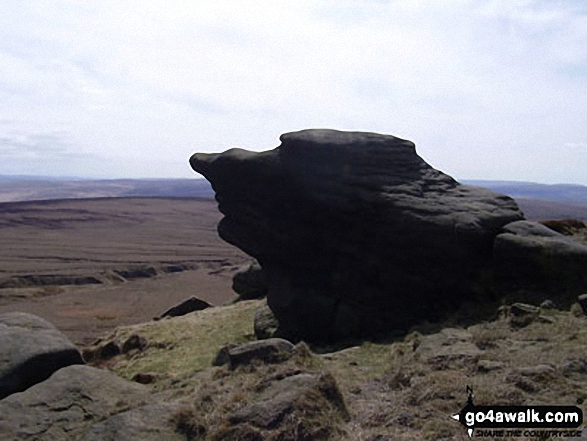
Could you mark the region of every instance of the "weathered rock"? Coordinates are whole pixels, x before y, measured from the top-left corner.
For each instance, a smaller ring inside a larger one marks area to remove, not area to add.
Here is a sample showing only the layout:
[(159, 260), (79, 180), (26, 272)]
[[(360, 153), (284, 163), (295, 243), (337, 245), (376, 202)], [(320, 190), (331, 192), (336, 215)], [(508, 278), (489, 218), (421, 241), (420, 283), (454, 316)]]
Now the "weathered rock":
[(179, 406), (174, 404), (152, 404), (117, 414), (105, 420), (92, 425), (79, 440), (84, 441), (116, 441), (120, 440), (129, 441), (158, 441), (162, 440), (175, 441), (185, 441), (186, 437), (176, 431), (174, 426), (171, 422), (173, 418), (174, 414), (178, 410)]
[(587, 290), (587, 247), (538, 223), (526, 221), (518, 221), (505, 226), (495, 240), (494, 252), (496, 289), (499, 294), (514, 299), (539, 304), (546, 299), (554, 299), (559, 306), (567, 307), (576, 301), (576, 297)]
[(271, 310), (268, 305), (265, 304), (258, 309), (255, 313), (254, 320), (254, 330), (255, 336), (259, 339), (268, 339), (277, 336), (279, 325), (279, 323)]
[(221, 348), (215, 357), (212, 362), (212, 365), (217, 367), (225, 365), (230, 365), (230, 356), (229, 351), (234, 348), (238, 346), (239, 345), (233, 344), (229, 344)]
[(580, 294), (577, 299), (580, 306), (584, 314), (587, 315), (587, 294)]
[(286, 340), (278, 338), (271, 338), (271, 339), (256, 341), (247, 343), (240, 345), (232, 345), (226, 346), (221, 349), (213, 362), (213, 366), (219, 366), (227, 364), (233, 368), (242, 365), (250, 364), (254, 360), (258, 360), (267, 363), (274, 363), (284, 361), (293, 355), (294, 345), (290, 342)]
[(148, 372), (144, 373), (142, 372), (138, 372), (132, 377), (132, 381), (134, 381), (140, 384), (151, 384), (155, 382), (157, 378), (157, 374)]
[(171, 308), (162, 314), (159, 318), (170, 317), (176, 317), (185, 315), (189, 313), (206, 309), (213, 306), (209, 304), (209, 303), (197, 298), (192, 296), (190, 298)]
[(477, 367), (478, 371), (483, 372), (485, 373), (502, 369), (504, 367), (504, 363), (499, 361), (489, 360), (479, 360), (477, 364)]
[(127, 280), (132, 280), (145, 278), (149, 278), (153, 277), (157, 275), (157, 271), (152, 267), (145, 267), (141, 268), (137, 268), (125, 270), (115, 270), (114, 272), (123, 278)]
[(146, 387), (120, 378), (111, 372), (90, 367), (77, 365), (63, 368), (53, 374), (49, 379), (32, 387), (21, 393), (14, 394), (0, 401), (0, 439), (13, 440), (58, 440), (77, 439), (89, 425), (126, 410), (130, 407), (145, 404), (150, 400), (150, 392)]
[(513, 304), (509, 308), (509, 314), (513, 316), (519, 317), (528, 316), (538, 316), (540, 312), (540, 308), (536, 306), (518, 302)]
[(123, 344), (121, 349), (123, 353), (127, 353), (134, 350), (142, 351), (146, 349), (148, 345), (148, 341), (143, 337), (137, 334), (132, 334)]
[(539, 318), (540, 314), (540, 308), (533, 305), (518, 302), (513, 304), (509, 307), (508, 314), (508, 319), (511, 326), (520, 328), (527, 326)]
[(224, 217), (217, 228), (221, 237), (257, 259), (266, 274), (269, 306), (275, 314), (285, 335), (314, 340), (362, 335), (407, 328), (419, 320), (438, 318), (464, 301), (487, 295), (494, 237), (503, 225), (524, 218), (511, 198), (484, 189), (461, 185), (450, 177), (432, 168), (417, 155), (412, 142), (385, 135), (327, 130), (305, 130), (281, 135), (282, 144), (274, 150), (258, 153), (235, 148), (220, 154), (194, 154), (190, 160), (192, 167), (211, 182)]
[(268, 287), (265, 272), (258, 262), (253, 262), (248, 266), (237, 272), (233, 277), (233, 283), (232, 288), (239, 296), (239, 300), (248, 300), (264, 298), (267, 294)]
[(23, 391), (32, 386), (47, 379), (56, 371), (64, 367), (74, 364), (83, 364), (82, 356), (74, 344), (70, 341), (56, 328), (48, 322), (34, 315), (19, 312), (0, 315), (0, 399), (16, 392)]
[(119, 343), (114, 340), (103, 340), (105, 341), (100, 341), (96, 344), (83, 350), (83, 357), (86, 362), (92, 362), (103, 361), (108, 360), (116, 356), (121, 354), (122, 350)]
[(230, 423), (235, 424), (247, 423), (255, 427), (266, 429), (271, 429), (279, 426), (288, 415), (299, 413), (308, 419), (312, 417), (312, 412), (318, 413), (330, 407), (337, 413), (341, 419), (348, 419), (349, 416), (343, 398), (333, 377), (329, 374), (320, 375), (298, 374), (272, 383), (256, 397), (255, 402), (232, 414), (229, 418)]
[(564, 375), (579, 374), (583, 375), (587, 374), (587, 362), (585, 359), (577, 358), (572, 358), (570, 359), (566, 359), (562, 364), (562, 371)]
[(473, 335), (466, 330), (455, 328), (445, 328), (441, 332), (421, 337), (415, 350), (416, 355), (425, 362), (439, 369), (443, 369), (455, 365), (464, 365), (475, 364), (478, 360), (483, 351), (477, 347), (473, 341)]
[(523, 376), (530, 377), (535, 380), (552, 380), (555, 374), (555, 370), (552, 366), (544, 364), (539, 364), (537, 365), (519, 368), (515, 371)]

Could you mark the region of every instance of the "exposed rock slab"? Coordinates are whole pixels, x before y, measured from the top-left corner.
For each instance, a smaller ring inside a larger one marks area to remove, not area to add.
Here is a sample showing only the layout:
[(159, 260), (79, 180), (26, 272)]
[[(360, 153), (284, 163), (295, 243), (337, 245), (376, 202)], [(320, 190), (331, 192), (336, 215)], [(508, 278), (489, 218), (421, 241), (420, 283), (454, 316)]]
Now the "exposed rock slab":
[(75, 439), (77, 435), (81, 435), (88, 426), (134, 406), (147, 403), (150, 399), (150, 392), (146, 387), (123, 379), (110, 372), (86, 366), (75, 365), (63, 368), (56, 372), (47, 380), (30, 388), (23, 392), (14, 394), (0, 401), (0, 439), (21, 440), (41, 440), (50, 441), (54, 440)]
[(312, 340), (346, 337), (406, 328), (418, 321), (438, 317), (466, 300), (487, 295), (487, 275), (490, 271), (494, 237), (503, 225), (524, 218), (512, 198), (484, 189), (461, 185), (449, 176), (433, 168), (417, 155), (412, 142), (386, 135), (328, 130), (306, 130), (282, 135), (280, 146), (270, 151), (258, 153), (234, 148), (219, 154), (194, 154), (190, 161), (194, 170), (202, 174), (211, 182), (224, 217), (217, 228), (221, 237), (257, 259), (266, 274), (269, 306), (275, 314), (285, 335)]
[(269, 339), (251, 342), (240, 345), (229, 345), (221, 349), (212, 364), (218, 367), (227, 364), (232, 368), (243, 365), (249, 364), (255, 360), (261, 361), (267, 363), (274, 363), (284, 361), (293, 355), (294, 345), (289, 341), (279, 338), (271, 338)]
[(329, 406), (336, 410), (341, 418), (346, 420), (349, 416), (342, 396), (334, 379), (330, 374), (314, 375), (301, 373), (272, 383), (256, 397), (255, 402), (229, 416), (229, 421), (233, 424), (247, 423), (259, 428), (270, 429), (277, 427), (289, 415), (297, 412), (311, 418), (308, 410), (316, 412), (323, 411)]
[(185, 441), (186, 437), (176, 431), (174, 426), (171, 422), (173, 418), (174, 414), (180, 406), (172, 404), (152, 404), (120, 413), (91, 426), (80, 439), (82, 441), (116, 441), (120, 440), (129, 441), (158, 441), (162, 440), (171, 441)]
[(0, 315), (0, 399), (16, 392), (24, 391), (31, 386), (47, 379), (58, 369), (74, 364), (83, 364), (82, 356), (76, 346), (51, 324), (43, 319), (31, 314), (17, 312)]
[(505, 226), (495, 240), (495, 278), (498, 292), (515, 299), (539, 304), (546, 299), (555, 299), (557, 306), (567, 307), (574, 302), (580, 294), (587, 292), (587, 247), (538, 223), (526, 221), (517, 221)]
[(460, 365), (475, 364), (483, 351), (477, 347), (473, 341), (473, 335), (466, 330), (457, 328), (445, 328), (441, 332), (423, 337), (420, 340), (415, 351), (417, 355), (427, 363), (440, 368), (445, 368), (454, 364)]

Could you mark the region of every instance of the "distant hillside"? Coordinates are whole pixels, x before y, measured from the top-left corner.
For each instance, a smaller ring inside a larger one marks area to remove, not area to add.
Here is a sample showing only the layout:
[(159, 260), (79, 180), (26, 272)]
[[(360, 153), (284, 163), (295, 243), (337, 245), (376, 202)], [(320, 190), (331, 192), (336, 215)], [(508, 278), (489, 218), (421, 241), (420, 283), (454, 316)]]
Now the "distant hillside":
[(527, 219), (530, 220), (549, 220), (572, 219), (587, 221), (587, 204), (576, 204), (544, 200), (517, 198), (516, 201)]
[(127, 179), (105, 180), (91, 180), (73, 179), (61, 180), (52, 178), (34, 177), (36, 178), (24, 177), (0, 176), (0, 202), (8, 202), (38, 200), (90, 198), (103, 197), (129, 197), (133, 196), (154, 197), (213, 197), (214, 194), (208, 181), (196, 178), (192, 179)]
[[(8, 202), (38, 200), (112, 197), (213, 197), (214, 193), (208, 181), (200, 178), (186, 179), (126, 179), (104, 180), (87, 180), (76, 178), (61, 179), (57, 178), (20, 176), (0, 176), (0, 202)], [(528, 219), (532, 220), (573, 218), (587, 221), (587, 186), (563, 184), (559, 185), (551, 185), (523, 182), (501, 181), (465, 180), (462, 183), (488, 188), (515, 198)]]
[(519, 204), (527, 219), (534, 220), (557, 219), (574, 219), (587, 220), (587, 186), (567, 184), (550, 185), (526, 182), (504, 181), (464, 180), (465, 184), (489, 188), (497, 192), (513, 197)]
[(587, 204), (587, 186), (571, 184), (556, 184), (552, 185), (527, 182), (505, 181), (466, 180), (465, 180), (461, 182), (471, 185), (489, 188), (493, 190), (510, 196), (516, 199), (528, 199), (545, 200), (578, 204)]

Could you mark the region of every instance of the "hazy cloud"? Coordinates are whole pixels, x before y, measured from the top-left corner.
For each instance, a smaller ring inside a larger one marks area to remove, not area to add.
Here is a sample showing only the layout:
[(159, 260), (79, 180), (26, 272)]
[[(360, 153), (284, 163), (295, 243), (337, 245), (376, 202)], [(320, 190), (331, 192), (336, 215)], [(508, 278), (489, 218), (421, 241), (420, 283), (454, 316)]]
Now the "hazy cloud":
[(587, 149), (587, 142), (568, 142), (564, 144), (564, 146), (573, 149)]
[[(0, 127), (20, 133), (1, 142), (3, 155), (21, 141), (21, 151), (58, 158), (62, 152), (112, 161), (108, 169), (120, 176), (161, 176), (162, 171), (173, 176), (193, 176), (185, 161), (195, 151), (223, 150), (237, 144), (254, 150), (274, 147), (281, 132), (311, 127), (325, 127), (386, 132), (414, 140), (421, 154), (433, 165), (461, 178), (520, 179), (554, 182), (563, 179), (587, 184), (585, 172), (574, 171), (587, 162), (580, 154), (553, 155), (564, 139), (587, 139), (584, 111), (587, 104), (587, 13), (583, 2), (531, 0), (455, 0), (439, 2), (412, 0), (377, 1), (221, 0), (214, 2), (175, 1), (81, 2), (69, 0), (16, 2), (11, 0), (0, 3), (0, 120), (10, 121)], [(68, 134), (60, 139), (34, 141), (38, 133)], [(79, 162), (77, 166), (91, 174), (98, 167)], [(43, 145), (53, 145), (65, 150), (42, 149)], [(40, 162), (36, 174), (44, 174)]]
[(39, 134), (29, 134), (20, 136), (16, 135), (8, 136), (0, 136), (0, 154), (3, 156), (9, 155), (14, 157), (33, 158), (40, 158), (57, 154), (63, 154), (67, 153), (67, 144), (63, 138), (63, 134), (57, 133), (41, 133)]

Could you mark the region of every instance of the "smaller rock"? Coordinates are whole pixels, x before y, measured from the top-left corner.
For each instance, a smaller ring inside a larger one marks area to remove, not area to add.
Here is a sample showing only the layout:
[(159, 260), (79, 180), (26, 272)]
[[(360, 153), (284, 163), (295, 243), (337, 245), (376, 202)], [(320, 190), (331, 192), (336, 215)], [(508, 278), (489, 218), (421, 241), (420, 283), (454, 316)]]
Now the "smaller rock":
[(86, 362), (90, 362), (103, 361), (108, 360), (116, 356), (121, 354), (122, 351), (119, 343), (113, 340), (108, 341), (102, 341), (95, 345), (89, 348), (83, 349), (83, 357)]
[(582, 294), (578, 296), (578, 302), (582, 309), (584, 314), (587, 315), (587, 294)]
[(473, 335), (467, 330), (455, 328), (445, 328), (441, 332), (434, 334), (420, 337), (418, 341), (419, 344), (415, 345), (415, 352), (417, 356), (438, 369), (443, 369), (450, 365), (467, 365), (475, 362), (483, 352), (473, 342)]
[(166, 317), (176, 317), (185, 315), (189, 313), (206, 309), (213, 306), (210, 304), (202, 300), (192, 296), (188, 299), (164, 312), (159, 318), (160, 319)]
[(526, 377), (530, 377), (536, 380), (546, 380), (550, 379), (554, 376), (555, 370), (552, 366), (544, 364), (540, 364), (533, 366), (525, 367), (517, 369), (517, 372)]
[(576, 303), (572, 304), (569, 310), (572, 315), (577, 318), (584, 317), (587, 315), (579, 303)]
[(557, 306), (567, 308), (576, 297), (587, 289), (587, 274), (584, 270), (587, 260), (587, 247), (540, 224), (527, 221), (516, 221), (503, 227), (502, 233), (497, 235), (494, 242), (494, 280), (496, 292), (507, 298), (521, 300), (538, 304), (545, 299), (556, 297)]
[(562, 370), (565, 375), (574, 374), (587, 374), (587, 361), (583, 359), (573, 358), (574, 359), (569, 359), (564, 362), (562, 366)]
[(137, 350), (141, 352), (147, 348), (148, 344), (147, 339), (137, 334), (133, 334), (122, 344), (122, 352), (127, 353), (133, 350)]
[(157, 375), (153, 373), (144, 373), (138, 372), (140, 373), (136, 373), (132, 378), (132, 381), (134, 381), (140, 384), (150, 384), (154, 382), (155, 382)]
[(254, 328), (255, 336), (260, 340), (272, 338), (277, 336), (279, 325), (277, 319), (267, 304), (261, 307), (255, 312), (254, 321)]
[(230, 356), (229, 351), (234, 348), (238, 346), (234, 344), (229, 344), (229, 345), (222, 347), (215, 357), (212, 363), (213, 366), (217, 366), (217, 367), (230, 364)]
[(521, 303), (515, 303), (510, 306), (509, 311), (511, 315), (520, 317), (521, 316), (534, 315), (538, 315), (540, 311), (538, 307), (532, 305)]
[(509, 383), (514, 384), (518, 388), (528, 393), (535, 393), (540, 389), (538, 384), (533, 381), (530, 377), (521, 375), (518, 371), (512, 371), (506, 375), (505, 380)]
[(487, 360), (479, 360), (477, 364), (478, 371), (486, 373), (489, 372), (502, 369), (504, 367), (504, 363), (499, 361)]
[(527, 326), (538, 318), (540, 313), (540, 308), (533, 305), (522, 303), (513, 303), (509, 308), (508, 312), (510, 324), (512, 327), (521, 328)]
[(266, 297), (268, 289), (267, 280), (265, 272), (258, 262), (255, 261), (248, 266), (240, 270), (234, 275), (232, 288), (239, 296), (239, 300), (247, 300), (258, 299)]
[(547, 309), (555, 309), (555, 304), (552, 300), (548, 299), (546, 299), (540, 304), (540, 308)]
[(268, 429), (277, 428), (288, 414), (296, 413), (311, 418), (312, 413), (324, 411), (330, 406), (344, 419), (348, 421), (349, 415), (341, 393), (332, 375), (328, 373), (319, 376), (302, 373), (274, 382), (261, 392), (257, 400), (253, 403), (236, 412), (229, 417), (229, 421), (233, 424), (246, 423), (259, 428)]
[(265, 363), (276, 363), (284, 361), (291, 357), (294, 353), (294, 345), (290, 342), (286, 340), (278, 338), (272, 338), (266, 340), (256, 341), (239, 345), (229, 345), (222, 348), (213, 361), (213, 366), (219, 366), (227, 364), (232, 368), (243, 365), (249, 364), (255, 360), (261, 361)]
[(555, 319), (553, 317), (543, 316), (539, 316), (536, 320), (540, 323), (549, 324), (553, 324), (555, 323)]

